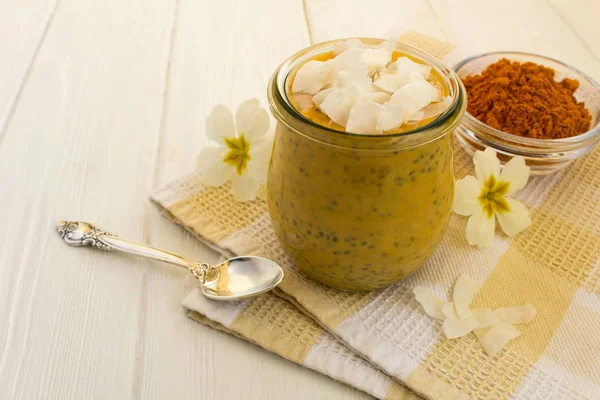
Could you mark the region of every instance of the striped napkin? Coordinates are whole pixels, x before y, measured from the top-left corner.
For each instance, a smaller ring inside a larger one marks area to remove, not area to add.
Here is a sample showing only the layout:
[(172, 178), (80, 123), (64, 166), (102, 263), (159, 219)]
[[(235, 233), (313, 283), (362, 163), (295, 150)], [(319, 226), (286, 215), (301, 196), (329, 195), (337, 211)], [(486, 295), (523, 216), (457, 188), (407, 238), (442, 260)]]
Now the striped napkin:
[(288, 301), (271, 293), (266, 294), (256, 299), (242, 302), (236, 304), (210, 301), (201, 294), (200, 289), (194, 289), (183, 301), (183, 306), (188, 309), (188, 316), (200, 323), (230, 333), (280, 355), (299, 364), (366, 392), (379, 399), (422, 399), (400, 383), (374, 367), (339, 341), (330, 333)]
[[(528, 205), (532, 214), (533, 225), (512, 240), (498, 233), (490, 249), (478, 250), (465, 242), (465, 218), (453, 216), (445, 236), (438, 249), (422, 269), (408, 278), (382, 291), (359, 293), (337, 291), (310, 280), (299, 272), (281, 248), (271, 228), (264, 189), (253, 202), (237, 203), (228, 193), (228, 187), (210, 188), (202, 187), (195, 172), (173, 182), (152, 195), (152, 199), (169, 218), (224, 254), (254, 254), (273, 259), (285, 269), (286, 276), (276, 293), (238, 303), (218, 303), (204, 299), (196, 289), (182, 302), (190, 317), (204, 324), (232, 333), (305, 366), (360, 389), (378, 398), (491, 399), (600, 399), (600, 147), (563, 171), (544, 177), (534, 177), (516, 197)], [(495, 308), (532, 303), (539, 313), (531, 323), (517, 326), (522, 334), (494, 357), (486, 356), (473, 335), (449, 340), (442, 335), (441, 322), (426, 315), (411, 293), (414, 286), (430, 287), (440, 298), (446, 298), (458, 276), (466, 272), (483, 285), (471, 306)], [(398, 40), (419, 47), (441, 58), (451, 49), (450, 45), (410, 32)], [(456, 146), (455, 165), (457, 178), (472, 172), (472, 159)]]

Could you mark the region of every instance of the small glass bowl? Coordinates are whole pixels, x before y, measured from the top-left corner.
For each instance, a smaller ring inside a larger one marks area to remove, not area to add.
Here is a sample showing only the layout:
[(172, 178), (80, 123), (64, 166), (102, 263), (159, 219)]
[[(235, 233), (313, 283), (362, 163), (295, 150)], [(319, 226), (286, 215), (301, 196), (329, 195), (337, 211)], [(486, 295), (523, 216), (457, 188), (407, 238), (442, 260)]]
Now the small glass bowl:
[(580, 82), (580, 86), (575, 93), (576, 100), (584, 102), (587, 109), (592, 116), (591, 129), (585, 133), (568, 138), (560, 139), (535, 139), (514, 135), (491, 127), (481, 122), (467, 112), (461, 124), (456, 130), (456, 136), (460, 143), (467, 152), (472, 154), (477, 150), (482, 150), (487, 146), (497, 151), (499, 157), (503, 163), (515, 156), (523, 156), (533, 175), (542, 175), (551, 173), (566, 167), (577, 158), (591, 151), (600, 140), (600, 85), (587, 75), (572, 67), (556, 60), (535, 54), (519, 52), (491, 52), (468, 58), (457, 64), (454, 68), (459, 77), (463, 78), (469, 75), (480, 74), (487, 66), (505, 58), (511, 61), (524, 62), (531, 62), (549, 67), (556, 71), (555, 80), (560, 81), (566, 78), (574, 79)]

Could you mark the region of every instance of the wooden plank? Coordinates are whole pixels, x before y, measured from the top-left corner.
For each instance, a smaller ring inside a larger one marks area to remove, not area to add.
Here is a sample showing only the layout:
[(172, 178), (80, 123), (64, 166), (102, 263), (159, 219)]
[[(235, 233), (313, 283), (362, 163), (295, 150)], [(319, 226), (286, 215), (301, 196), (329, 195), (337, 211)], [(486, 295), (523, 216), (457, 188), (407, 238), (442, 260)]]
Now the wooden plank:
[(0, 38), (4, 38), (0, 42), (0, 89), (0, 141), (10, 114), (13, 109), (20, 90), (50, 21), (56, 5), (56, 0), (50, 0), (26, 3), (18, 0), (0, 1)]
[[(126, 8), (120, 1), (86, 2), (65, 0), (58, 6), (43, 43), (32, 65), (0, 147), (0, 180), (3, 184), (0, 204), (0, 398), (23, 399), (41, 398), (78, 399), (131, 397), (135, 373), (136, 345), (144, 328), (140, 317), (149, 262), (87, 249), (70, 248), (62, 243), (55, 232), (55, 222), (60, 219), (85, 219), (130, 238), (143, 240), (148, 237), (149, 220), (146, 199), (152, 185), (162, 106), (173, 8), (171, 2), (128, 1)], [(20, 30), (11, 27), (11, 37)]]
[(431, 36), (443, 39), (445, 35), (442, 25), (433, 11), (428, 0), (415, 0), (409, 1), (387, 0), (354, 1), (334, 0), (330, 1), (314, 0), (305, 0), (306, 18), (310, 25), (313, 43), (347, 37), (377, 37), (386, 38), (391, 34), (395, 34), (403, 30), (410, 30), (414, 29)]
[[(254, 2), (231, 0), (216, 2), (200, 2), (192, 0), (180, 0), (170, 67), (162, 136), (158, 158), (157, 187), (194, 169), (197, 155), (206, 142), (204, 132), (206, 118), (216, 104), (222, 103), (234, 109), (247, 98), (257, 97), (266, 108), (266, 85), (278, 63), (309, 44), (300, 0), (269, 0)], [(272, 398), (301, 399), (337, 398), (356, 399), (369, 397), (364, 394), (238, 339), (202, 326), (184, 318), (180, 302), (195, 283), (185, 272), (157, 268), (148, 274), (146, 332), (139, 364), (143, 372), (138, 397), (229, 399), (239, 398), (260, 399)], [(155, 213), (152, 217), (152, 243), (200, 260), (215, 261), (217, 257), (180, 228)]]
[(555, 12), (562, 18), (565, 23), (581, 41), (584, 47), (587, 47), (590, 51), (594, 53), (596, 60), (600, 60), (600, 35), (598, 25), (598, 15), (600, 15), (600, 2), (593, 0), (579, 0), (575, 1), (569, 0), (548, 0), (550, 5), (554, 8)]
[(596, 57), (581, 41), (545, 0), (512, 0), (489, 2), (474, 0), (451, 1), (447, 0), (430, 0), (449, 40), (460, 45), (466, 56), (488, 51), (513, 50), (531, 52), (552, 57), (576, 67), (598, 80), (600, 76), (600, 63)]

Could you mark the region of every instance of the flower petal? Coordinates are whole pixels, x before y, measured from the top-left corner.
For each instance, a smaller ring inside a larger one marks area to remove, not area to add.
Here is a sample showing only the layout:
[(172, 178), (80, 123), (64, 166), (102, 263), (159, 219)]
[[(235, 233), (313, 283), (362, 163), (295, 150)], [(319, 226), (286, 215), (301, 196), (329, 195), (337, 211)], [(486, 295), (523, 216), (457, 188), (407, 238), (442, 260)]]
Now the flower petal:
[(510, 183), (507, 194), (512, 194), (524, 187), (528, 180), (530, 173), (530, 167), (527, 166), (523, 157), (519, 156), (513, 158), (506, 163), (500, 175), (500, 181), (508, 182)]
[(238, 135), (244, 134), (245, 139), (251, 143), (263, 136), (268, 131), (270, 122), (268, 114), (264, 109), (260, 108), (258, 100), (254, 98), (241, 104), (236, 113), (236, 124)]
[(453, 211), (458, 214), (468, 216), (475, 214), (477, 211), (482, 209), (482, 206), (479, 204), (478, 197), (481, 191), (481, 183), (473, 176), (467, 176), (462, 179), (456, 181), (453, 203)]
[(469, 217), (466, 229), (466, 235), (468, 243), (472, 245), (477, 245), (480, 249), (489, 247), (491, 244), (493, 239), (495, 227), (495, 221), (493, 217), (489, 218), (480, 210)]
[(268, 170), (273, 146), (273, 141), (272, 137), (269, 137), (252, 144), (250, 150), (251, 160), (249, 161), (247, 169), (245, 173), (254, 178), (259, 183), (266, 183)]
[(531, 220), (529, 212), (526, 206), (520, 201), (510, 198), (506, 198), (510, 211), (496, 214), (500, 225), (505, 233), (509, 236), (515, 236), (526, 228), (531, 224)]
[(213, 108), (211, 115), (207, 118), (206, 125), (206, 135), (208, 139), (219, 144), (223, 144), (223, 138), (235, 137), (235, 130), (232, 113), (226, 106), (219, 104)]
[(250, 201), (255, 199), (257, 190), (259, 186), (259, 182), (255, 179), (249, 174), (245, 174), (241, 175), (234, 174), (232, 178), (232, 185), (231, 192), (237, 201)]
[(483, 183), (491, 175), (498, 177), (500, 173), (500, 162), (495, 151), (490, 148), (486, 148), (485, 151), (476, 151), (473, 160), (475, 166), (475, 170), (476, 174), (478, 180)]
[(236, 121), (236, 125), (238, 132), (242, 132), (242, 126), (247, 125), (247, 123), (251, 118), (254, 112), (260, 108), (258, 99), (255, 98), (251, 98), (240, 104), (235, 116)]
[(227, 182), (233, 173), (234, 169), (231, 165), (224, 162), (226, 151), (225, 147), (208, 146), (201, 151), (197, 159), (197, 168), (200, 173), (200, 179), (203, 184), (210, 186), (220, 186)]

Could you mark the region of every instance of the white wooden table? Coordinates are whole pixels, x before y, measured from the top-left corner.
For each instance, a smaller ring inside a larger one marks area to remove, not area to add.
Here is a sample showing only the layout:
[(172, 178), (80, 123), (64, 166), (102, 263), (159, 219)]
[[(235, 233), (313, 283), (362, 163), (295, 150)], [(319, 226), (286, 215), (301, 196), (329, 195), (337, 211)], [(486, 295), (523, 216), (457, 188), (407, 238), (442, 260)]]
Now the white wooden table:
[(266, 83), (275, 67), (288, 56), (311, 43), (347, 36), (383, 36), (395, 29), (415, 28), (427, 34), (460, 44), (467, 53), (506, 49), (536, 52), (563, 60), (600, 80), (600, 3), (595, 0), (372, 0), (366, 1), (330, 0), (162, 0), (92, 1), (70, 0), (0, 0), (0, 399), (185, 399), (362, 399), (368, 396), (230, 336), (199, 325), (186, 318), (179, 302), (195, 282), (180, 269), (121, 255), (69, 248), (61, 243), (54, 230), (57, 219), (86, 219), (109, 231), (202, 260), (214, 261), (217, 255), (159, 215), (146, 199), (154, 189), (194, 168), (196, 156), (204, 144), (204, 119), (217, 102), (234, 107), (247, 98), (258, 97), (265, 104)]

